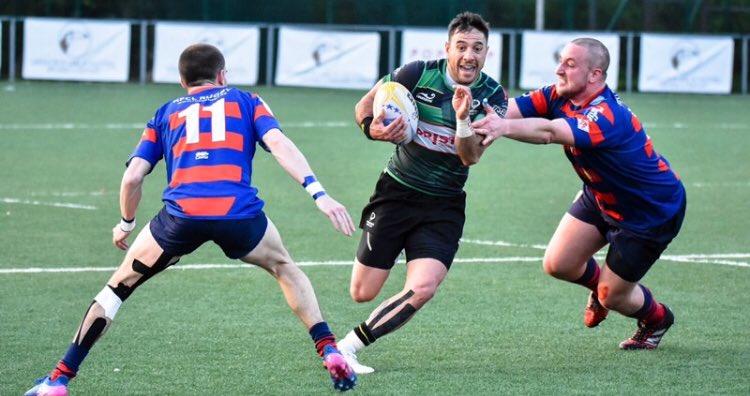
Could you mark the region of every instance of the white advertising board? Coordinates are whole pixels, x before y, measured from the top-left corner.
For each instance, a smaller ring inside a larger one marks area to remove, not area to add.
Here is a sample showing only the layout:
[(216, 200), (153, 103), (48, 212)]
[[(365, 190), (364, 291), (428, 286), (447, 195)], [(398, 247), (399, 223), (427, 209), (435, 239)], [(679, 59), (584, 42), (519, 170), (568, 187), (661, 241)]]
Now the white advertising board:
[(380, 49), (380, 37), (378, 33), (364, 32), (349, 32), (288, 27), (280, 27), (275, 80), (276, 85), (362, 89), (368, 89), (377, 81)]
[(677, 35), (643, 34), (641, 38), (640, 67), (638, 85), (639, 90), (645, 92), (664, 92), (709, 93), (726, 94), (731, 92), (733, 71), (734, 44), (731, 37), (717, 37)]
[(155, 26), (155, 36), (153, 70), (153, 81), (158, 82), (176, 83), (180, 81), (178, 66), (179, 57), (183, 50), (190, 45), (197, 43), (203, 43), (210, 44), (218, 48), (224, 55), (227, 72), (227, 79), (230, 84), (256, 85), (258, 78), (259, 50), (259, 28), (250, 26), (238, 26), (218, 24), (183, 23), (159, 22)]
[(101, 81), (116, 81), (123, 82), (128, 80), (130, 64), (130, 24), (126, 22), (113, 22), (71, 19), (41, 18), (26, 18), (24, 22), (24, 38), (22, 78), (30, 79)]

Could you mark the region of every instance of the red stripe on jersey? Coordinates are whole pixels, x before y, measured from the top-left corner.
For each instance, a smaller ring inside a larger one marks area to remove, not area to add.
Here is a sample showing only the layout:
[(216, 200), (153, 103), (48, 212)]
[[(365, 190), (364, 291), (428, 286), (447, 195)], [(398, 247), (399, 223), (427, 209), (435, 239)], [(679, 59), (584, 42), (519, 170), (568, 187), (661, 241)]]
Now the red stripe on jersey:
[(617, 203), (617, 200), (613, 193), (604, 193), (597, 191), (593, 189), (590, 189), (595, 196), (596, 200), (600, 205), (601, 206), (603, 202), (604, 204), (613, 205)]
[(641, 132), (642, 130), (642, 125), (638, 118), (637, 119), (636, 115), (631, 113), (631, 122), (635, 131), (637, 132)]
[(564, 145), (564, 149), (567, 150), (571, 155), (575, 156), (579, 156), (581, 153), (581, 151), (575, 147), (573, 146)]
[(646, 153), (649, 158), (653, 156), (654, 150), (652, 140), (649, 138), (647, 138), (647, 140), (644, 146), (644, 149)]
[(605, 138), (601, 131), (601, 130), (596, 122), (589, 122), (589, 133), (592, 144), (592, 146), (596, 146), (601, 143), (605, 140)]
[(670, 169), (666, 162), (661, 159), (658, 162), (658, 167), (659, 171), (663, 171), (661, 172), (667, 171)]
[(226, 131), (226, 139), (223, 141), (213, 141), (211, 132), (199, 133), (199, 142), (188, 144), (186, 142), (186, 137), (181, 137), (177, 143), (172, 148), (172, 154), (174, 159), (180, 156), (186, 151), (192, 151), (218, 149), (229, 149), (239, 151), (243, 151), (244, 145), (244, 138), (242, 134)]
[(556, 91), (556, 87), (554, 84), (551, 88), (550, 93), (551, 100), (553, 100), (557, 99), (559, 95), (558, 94)]
[(592, 169), (589, 169), (581, 167), (576, 166), (575, 168), (578, 173), (591, 183), (598, 183), (602, 181), (602, 180), (601, 176)]
[[(237, 102), (233, 102), (225, 101), (224, 107), (225, 117), (237, 118), (241, 119), (242, 115), (239, 106)], [(175, 112), (169, 115), (169, 127), (170, 131), (177, 128), (185, 123), (185, 117), (180, 117), (179, 112)], [(199, 118), (212, 118), (212, 113), (203, 109), (204, 107), (202, 105), (199, 114)]]
[(615, 205), (617, 201), (616, 197), (611, 193), (602, 193), (591, 189), (591, 190), (595, 196), (598, 205), (601, 211), (608, 215), (617, 221), (622, 221), (624, 218), (620, 213), (612, 209), (605, 208), (604, 205)]
[(241, 180), (242, 174), (242, 168), (234, 165), (217, 165), (213, 166), (198, 166), (187, 168), (179, 168), (174, 171), (170, 185), (173, 188), (178, 185), (188, 183), (206, 182), (227, 181), (232, 181), (237, 182)]
[(565, 114), (568, 117), (574, 117), (577, 115), (576, 111), (572, 109), (572, 104), (568, 100), (568, 102), (564, 104), (561, 108), (561, 109)]
[(228, 117), (237, 118), (241, 119), (242, 118), (242, 114), (241, 113), (240, 108), (237, 102), (225, 102), (225, 116)]
[(222, 216), (228, 214), (235, 200), (235, 197), (216, 197), (214, 198), (193, 198), (177, 199), (176, 202), (182, 209), (185, 214), (192, 216)]
[(539, 116), (543, 116), (547, 114), (548, 108), (547, 102), (545, 96), (541, 90), (537, 90), (532, 92), (530, 96), (534, 107)]
[(620, 213), (613, 210), (607, 209), (603, 209), (601, 210), (612, 218), (617, 221), (623, 221), (624, 218)]
[(151, 128), (145, 128), (143, 132), (141, 137), (141, 141), (149, 141), (155, 143), (156, 143), (157, 139), (155, 130)]
[(261, 102), (261, 103), (257, 104), (254, 111), (254, 121), (263, 116), (268, 116), (273, 117), (272, 113), (269, 110), (265, 105), (265, 104)]

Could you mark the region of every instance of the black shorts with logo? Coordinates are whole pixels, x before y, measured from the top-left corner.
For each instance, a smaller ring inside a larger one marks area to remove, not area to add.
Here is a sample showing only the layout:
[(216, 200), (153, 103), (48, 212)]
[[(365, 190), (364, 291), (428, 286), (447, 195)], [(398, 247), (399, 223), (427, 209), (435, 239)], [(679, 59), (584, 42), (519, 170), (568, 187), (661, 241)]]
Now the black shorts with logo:
[(364, 230), (357, 253), (357, 260), (366, 266), (384, 269), (392, 268), (400, 252), (405, 249), (407, 261), (422, 258), (431, 258), (439, 260), (449, 269), (457, 251), (465, 220), (465, 193), (452, 197), (434, 196), (422, 193), (403, 185), (384, 172), (377, 182), (375, 191), (368, 204), (363, 210), (359, 227)]
[(686, 212), (686, 203), (683, 202), (681, 209), (668, 221), (645, 232), (637, 233), (620, 227), (607, 221), (602, 215), (591, 192), (584, 187), (583, 192), (573, 203), (568, 211), (570, 215), (584, 222), (594, 225), (610, 244), (606, 258), (606, 265), (617, 275), (630, 282), (638, 282), (650, 269), (680, 230)]
[(261, 241), (265, 233), (268, 223), (266, 215), (261, 211), (256, 217), (247, 219), (215, 220), (203, 220), (184, 218), (170, 215), (165, 207), (150, 221), (150, 230), (154, 238), (162, 249), (167, 253), (173, 256), (181, 256), (191, 253), (204, 243), (208, 241), (213, 241), (222, 249), (226, 256), (232, 259), (237, 259), (245, 256), (253, 250)]

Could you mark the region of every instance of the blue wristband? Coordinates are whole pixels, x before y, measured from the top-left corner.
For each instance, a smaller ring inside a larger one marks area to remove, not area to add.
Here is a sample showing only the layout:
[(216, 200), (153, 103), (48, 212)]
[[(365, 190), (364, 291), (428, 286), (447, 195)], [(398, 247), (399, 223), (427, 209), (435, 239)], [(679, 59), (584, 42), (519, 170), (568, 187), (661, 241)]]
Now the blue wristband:
[(311, 196), (315, 200), (322, 196), (326, 195), (325, 191), (321, 184), (316, 180), (315, 176), (311, 175), (305, 177), (303, 181), (302, 185), (305, 189)]

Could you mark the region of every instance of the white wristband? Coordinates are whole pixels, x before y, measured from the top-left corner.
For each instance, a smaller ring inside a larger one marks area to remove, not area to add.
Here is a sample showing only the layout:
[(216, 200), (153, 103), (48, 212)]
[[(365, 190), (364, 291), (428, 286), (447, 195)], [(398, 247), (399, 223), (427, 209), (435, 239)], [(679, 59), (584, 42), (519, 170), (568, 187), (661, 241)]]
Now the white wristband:
[(323, 187), (316, 179), (313, 175), (311, 175), (304, 178), (304, 180), (302, 184), (305, 189), (310, 195), (315, 201), (320, 197), (326, 195), (325, 189)]
[(120, 229), (124, 232), (131, 232), (135, 229), (136, 225), (135, 217), (131, 222), (127, 222), (123, 219), (121, 219), (119, 225)]
[(474, 135), (474, 131), (469, 124), (469, 117), (463, 119), (456, 119), (456, 131), (455, 136), (461, 138), (466, 138)]

